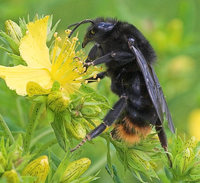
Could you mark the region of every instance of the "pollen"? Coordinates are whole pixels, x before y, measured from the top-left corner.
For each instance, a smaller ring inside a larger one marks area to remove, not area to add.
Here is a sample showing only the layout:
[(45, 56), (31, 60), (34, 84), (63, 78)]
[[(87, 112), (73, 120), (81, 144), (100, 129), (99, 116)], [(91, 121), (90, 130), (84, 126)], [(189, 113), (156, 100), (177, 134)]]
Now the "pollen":
[(77, 91), (81, 84), (82, 83), (88, 84), (87, 83), (89, 82), (82, 77), (85, 75), (86, 68), (84, 66), (84, 62), (83, 62), (85, 58), (83, 55), (84, 55), (82, 51), (77, 51), (76, 53), (76, 49), (78, 44), (78, 40), (77, 36), (72, 38), (68, 38), (68, 34), (70, 33), (70, 30), (65, 30), (66, 35), (65, 39), (61, 42), (60, 37), (56, 37), (55, 40), (54, 46), (52, 52), (52, 72), (51, 70), (53, 80), (55, 80), (59, 82), (65, 89), (66, 93), (69, 94), (75, 91)]
[(69, 29), (65, 30), (65, 32), (67, 35), (67, 36), (72, 32), (70, 31), (72, 30)]
[(57, 37), (57, 39), (60, 43), (61, 39), (62, 41), (61, 37)]
[(54, 34), (55, 39), (57, 37), (58, 33), (56, 31)]
[(17, 65), (19, 66), (10, 67), (0, 66), (0, 77), (4, 79), (10, 89), (16, 90), (17, 94), (22, 95), (28, 95), (27, 91), (31, 91), (27, 87), (30, 82), (34, 83), (34, 92), (31, 93), (31, 95), (35, 95), (39, 93), (43, 93), (49, 92), (52, 87), (54, 82), (58, 82), (60, 84), (60, 88), (67, 97), (72, 93), (78, 91), (79, 87), (84, 83), (86, 79), (92, 77), (98, 70), (91, 66), (90, 68), (86, 69), (84, 66), (84, 61), (86, 60), (86, 56), (82, 50), (76, 51), (79, 44), (78, 41), (78, 34), (72, 38), (68, 38), (69, 33), (70, 35), (71, 30), (65, 30), (65, 36), (62, 40), (56, 31), (54, 34), (54, 41), (52, 45), (51, 44), (51, 49), (47, 47), (46, 43), (47, 39), (47, 31), (49, 15), (45, 17), (34, 22), (27, 23), (27, 29), (26, 33), (22, 38), (20, 42), (19, 49), (20, 54), (23, 59), (27, 64), (27, 66)]
[(94, 74), (93, 78), (95, 79), (97, 76), (97, 74)]

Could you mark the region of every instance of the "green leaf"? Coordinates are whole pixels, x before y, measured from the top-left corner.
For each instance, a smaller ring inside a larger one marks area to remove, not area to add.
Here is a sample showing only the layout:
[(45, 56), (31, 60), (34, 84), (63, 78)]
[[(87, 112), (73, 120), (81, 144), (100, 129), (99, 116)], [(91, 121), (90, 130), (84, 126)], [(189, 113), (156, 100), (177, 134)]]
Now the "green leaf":
[(2, 31), (0, 31), (0, 36), (4, 38), (8, 43), (10, 47), (13, 51), (15, 54), (19, 55), (20, 54), (19, 51), (19, 45), (9, 36), (4, 32)]
[(15, 141), (13, 136), (10, 130), (7, 125), (7, 123), (6, 123), (0, 113), (0, 126), (4, 132), (5, 135), (8, 136), (11, 142), (12, 143), (16, 142)]
[(0, 50), (2, 50), (8, 53), (12, 53), (13, 52), (9, 50), (1, 45), (0, 46)]
[(66, 153), (63, 159), (57, 169), (55, 173), (52, 178), (51, 183), (56, 183), (60, 182), (61, 179), (64, 172), (69, 164), (69, 160), (70, 158), (69, 153)]
[(54, 115), (53, 111), (50, 111), (52, 110), (47, 107), (46, 112), (47, 120), (49, 124), (53, 122), (55, 117), (55, 113)]
[(66, 144), (70, 144), (68, 140), (65, 127), (63, 118), (60, 114), (56, 114), (54, 120), (55, 121), (51, 123), (51, 125), (53, 129), (59, 144), (61, 148), (65, 151), (67, 150)]
[(35, 103), (32, 111), (31, 118), (28, 123), (26, 133), (24, 140), (24, 151), (27, 153), (29, 150), (30, 145), (31, 141), (31, 139), (33, 132), (35, 128), (35, 123), (37, 123), (37, 121), (39, 118), (41, 114), (40, 111), (41, 105), (40, 103), (36, 103), (36, 105)]
[(14, 65), (22, 65), (27, 66), (26, 62), (22, 59), (22, 57), (12, 53), (7, 53), (8, 56), (13, 59), (13, 60)]
[(110, 142), (108, 138), (106, 138), (107, 144), (107, 168), (106, 168), (108, 172), (109, 170), (109, 174), (111, 175), (112, 178), (113, 176), (113, 171), (112, 164), (111, 155), (110, 146)]
[(51, 15), (49, 20), (48, 22), (49, 26), (48, 24), (48, 29), (47, 42), (51, 41), (52, 38), (55, 32), (60, 21), (59, 19), (51, 30), (53, 16)]
[(70, 182), (71, 183), (90, 183), (92, 181), (99, 179), (99, 177), (93, 176), (87, 176), (89, 177), (85, 177), (79, 178)]
[(108, 167), (108, 163), (105, 168), (106, 168), (107, 172), (111, 175), (112, 178), (115, 183), (122, 183), (122, 182), (119, 177), (117, 171), (116, 167), (115, 167), (113, 164), (111, 168)]
[(23, 37), (26, 33), (27, 29), (26, 22), (24, 18), (20, 19), (22, 18), (19, 18), (19, 24)]

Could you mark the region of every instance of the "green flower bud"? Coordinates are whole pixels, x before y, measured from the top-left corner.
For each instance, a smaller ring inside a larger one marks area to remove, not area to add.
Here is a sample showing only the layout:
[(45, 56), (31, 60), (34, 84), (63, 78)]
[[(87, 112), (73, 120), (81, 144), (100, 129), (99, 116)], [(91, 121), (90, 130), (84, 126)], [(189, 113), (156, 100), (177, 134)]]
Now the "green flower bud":
[(22, 173), (23, 176), (27, 176), (29, 175), (35, 177), (37, 177), (37, 180), (33, 183), (44, 183), (47, 177), (49, 171), (49, 167), (48, 158), (47, 156), (42, 156), (30, 162), (24, 169)]
[[(95, 125), (96, 126), (101, 125), (99, 124), (103, 121), (101, 119), (97, 118), (92, 118), (91, 120)], [(93, 126), (93, 128), (94, 128), (94, 127)]]
[(20, 27), (14, 22), (10, 20), (7, 20), (5, 23), (5, 25), (6, 33), (14, 40), (17, 45), (19, 45), (20, 41), (22, 37), (22, 33)]
[(74, 180), (75, 179), (79, 178), (89, 167), (91, 163), (91, 160), (87, 158), (84, 158), (77, 160), (70, 163), (67, 167), (61, 179), (61, 183), (68, 183)]
[(30, 81), (30, 82), (27, 83), (26, 87), (26, 91), (28, 95), (28, 96), (32, 97), (30, 96), (39, 95), (45, 95), (50, 93), (50, 90), (49, 89), (45, 89), (41, 87), (38, 83)]
[(101, 108), (98, 106), (93, 106), (95, 105), (91, 106), (83, 106), (81, 110), (82, 115), (86, 116), (87, 117), (94, 117), (98, 115), (101, 111)]
[(20, 183), (19, 178), (15, 170), (12, 170), (4, 172), (3, 176), (1, 176), (7, 180), (7, 183), (19, 183), (19, 181)]
[(86, 130), (82, 124), (81, 123), (77, 123), (73, 118), (72, 122), (65, 122), (65, 126), (67, 130), (68, 131), (69, 131), (74, 138), (79, 139), (83, 139), (86, 135)]
[(66, 110), (69, 104), (69, 98), (63, 95), (62, 92), (58, 91), (54, 91), (52, 92), (48, 95), (47, 102), (48, 105), (51, 110), (55, 112), (62, 112)]
[(192, 148), (185, 148), (187, 149), (183, 151), (184, 166), (184, 170), (188, 170), (187, 169), (194, 158), (195, 156)]
[(194, 136), (192, 137), (187, 141), (186, 146), (186, 147), (191, 148), (195, 148), (197, 144), (197, 142), (198, 142)]

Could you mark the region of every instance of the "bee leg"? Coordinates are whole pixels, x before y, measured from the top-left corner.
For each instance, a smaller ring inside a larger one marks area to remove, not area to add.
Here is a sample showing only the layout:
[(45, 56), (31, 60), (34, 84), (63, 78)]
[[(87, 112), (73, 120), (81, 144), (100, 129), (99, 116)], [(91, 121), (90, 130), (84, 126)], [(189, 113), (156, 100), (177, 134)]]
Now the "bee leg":
[(103, 55), (103, 51), (100, 45), (99, 44), (95, 44), (91, 49), (88, 55), (88, 57), (85, 62), (88, 63), (86, 62), (91, 62), (97, 58), (102, 56)]
[(89, 141), (101, 134), (107, 127), (112, 125), (115, 120), (118, 119), (122, 112), (125, 108), (127, 103), (127, 97), (125, 96), (121, 96), (121, 97), (115, 104), (112, 109), (108, 112), (103, 121), (103, 123), (102, 123), (93, 130), (88, 134), (86, 136), (75, 148), (71, 149), (71, 152), (75, 151), (77, 149), (83, 145), (87, 140)]
[(161, 145), (165, 151), (170, 164), (170, 167), (172, 167), (172, 162), (170, 157), (168, 153), (168, 147), (166, 134), (162, 125), (160, 121), (161, 120), (157, 120), (155, 128), (157, 132)]
[(86, 68), (90, 66), (90, 65), (94, 65), (93, 66), (105, 63), (108, 63), (112, 61), (116, 62), (119, 66), (121, 66), (125, 65), (130, 62), (132, 62), (135, 56), (131, 53), (123, 51), (119, 51), (115, 52), (112, 52), (98, 58), (91, 62), (84, 63)]
[(106, 72), (101, 72), (97, 74), (95, 78), (93, 77), (86, 79), (86, 82), (88, 79), (88, 83), (89, 83), (93, 82), (99, 79), (102, 79), (106, 76), (107, 72), (105, 71)]

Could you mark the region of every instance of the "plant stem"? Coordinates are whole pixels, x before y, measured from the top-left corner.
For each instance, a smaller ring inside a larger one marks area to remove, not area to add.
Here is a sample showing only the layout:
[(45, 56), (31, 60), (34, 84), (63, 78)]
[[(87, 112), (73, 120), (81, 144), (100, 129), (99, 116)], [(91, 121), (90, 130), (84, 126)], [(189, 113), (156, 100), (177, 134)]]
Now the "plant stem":
[(14, 138), (11, 132), (6, 123), (1, 115), (0, 116), (0, 125), (4, 132), (9, 138), (10, 142), (13, 143), (15, 142)]
[(16, 102), (17, 109), (19, 116), (19, 125), (22, 127), (24, 127), (25, 123), (24, 121), (23, 110), (21, 104), (21, 98), (19, 97), (17, 97)]
[(29, 150), (30, 145), (31, 141), (31, 139), (35, 126), (35, 124), (38, 119), (40, 115), (39, 109), (40, 109), (41, 104), (38, 103), (34, 104), (34, 108), (33, 106), (31, 117), (28, 124), (25, 137), (24, 142), (24, 151), (26, 154)]

